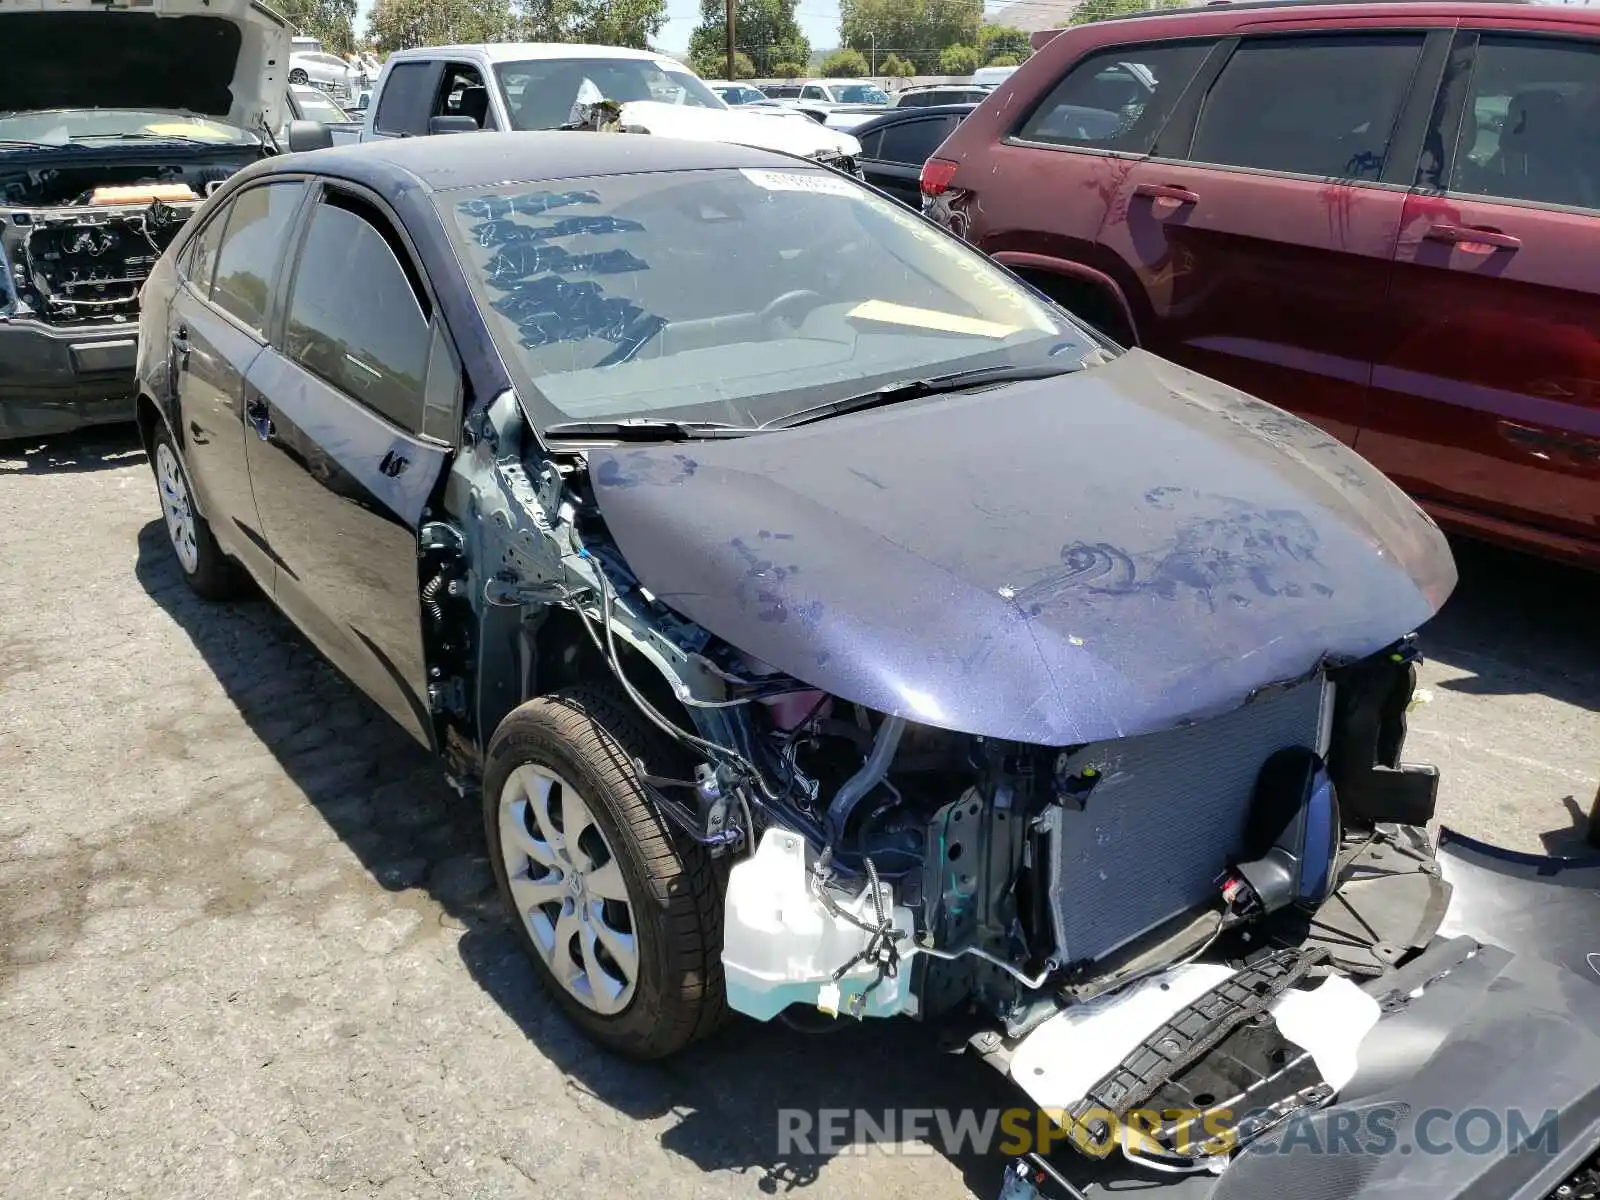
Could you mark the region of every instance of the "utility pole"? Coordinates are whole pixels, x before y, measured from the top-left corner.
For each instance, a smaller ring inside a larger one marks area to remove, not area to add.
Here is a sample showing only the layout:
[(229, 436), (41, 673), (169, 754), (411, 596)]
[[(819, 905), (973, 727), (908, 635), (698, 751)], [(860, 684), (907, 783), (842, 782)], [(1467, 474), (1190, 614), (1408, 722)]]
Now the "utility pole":
[(870, 64), (869, 75), (876, 76), (876, 55), (875, 32), (869, 32), (870, 46)]
[(725, 67), (727, 80), (732, 81), (737, 79), (735, 68), (735, 53), (736, 21), (735, 16), (736, 0), (725, 0), (726, 10), (726, 58)]

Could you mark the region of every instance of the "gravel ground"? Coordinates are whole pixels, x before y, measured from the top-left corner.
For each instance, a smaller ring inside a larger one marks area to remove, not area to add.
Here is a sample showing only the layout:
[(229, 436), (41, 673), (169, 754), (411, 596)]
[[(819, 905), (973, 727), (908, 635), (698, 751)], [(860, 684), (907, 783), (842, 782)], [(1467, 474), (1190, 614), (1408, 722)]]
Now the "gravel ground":
[[(167, 551), (148, 469), (130, 434), (116, 429), (0, 452), (0, 771), (9, 788), (0, 824), (0, 1196), (505, 1197), (564, 1194), (717, 1197), (808, 1190), (815, 1196), (992, 1196), (1001, 1163), (933, 1154), (784, 1157), (778, 1153), (777, 1108), (1003, 1106), (1012, 1095), (978, 1062), (943, 1054), (914, 1023), (886, 1023), (821, 1039), (747, 1024), (663, 1067), (632, 1067), (595, 1054), (538, 992), (497, 911), (476, 812), (456, 800), (421, 751), (318, 659), (264, 600), (212, 608), (189, 596)], [(1463, 587), (1426, 636), (1428, 701), (1413, 713), (1411, 755), (1444, 768), (1443, 818), (1464, 831), (1526, 849), (1565, 847), (1600, 772), (1600, 641), (1591, 632), (1600, 579), (1477, 546), (1461, 547)]]

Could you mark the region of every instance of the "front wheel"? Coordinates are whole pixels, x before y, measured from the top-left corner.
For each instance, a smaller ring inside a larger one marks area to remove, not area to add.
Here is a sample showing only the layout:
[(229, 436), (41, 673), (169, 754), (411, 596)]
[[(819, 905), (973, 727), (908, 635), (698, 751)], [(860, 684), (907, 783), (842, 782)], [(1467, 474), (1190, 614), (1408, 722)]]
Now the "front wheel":
[(308, 83), (308, 76), (306, 70), (297, 68), (291, 71), (288, 77), (288, 82), (292, 85), (304, 85)]
[(240, 593), (243, 584), (239, 570), (216, 543), (208, 524), (196, 509), (186, 472), (169, 432), (163, 427), (156, 433), (152, 463), (170, 544), (186, 583), (198, 595), (207, 600), (229, 600)]
[(527, 702), (505, 717), (488, 746), (484, 784), (484, 812), (491, 862), (518, 941), (556, 1001), (593, 1040), (635, 1060), (666, 1057), (715, 1029), (726, 1012), (721, 962), (722, 898), (713, 863), (703, 848), (680, 838), (665, 826), (639, 779), (639, 761), (651, 772), (668, 773), (676, 766), (673, 747), (611, 687), (581, 685)]

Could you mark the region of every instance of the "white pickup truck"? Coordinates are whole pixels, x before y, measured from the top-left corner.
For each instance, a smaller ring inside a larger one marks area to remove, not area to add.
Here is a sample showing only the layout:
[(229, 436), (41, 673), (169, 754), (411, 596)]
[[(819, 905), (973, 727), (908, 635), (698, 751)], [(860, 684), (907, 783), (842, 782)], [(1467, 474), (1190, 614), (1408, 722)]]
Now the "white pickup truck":
[(860, 146), (855, 137), (777, 112), (731, 108), (685, 65), (651, 52), (616, 47), (541, 43), (510, 43), (417, 48), (394, 53), (388, 58), (367, 111), (361, 140), (487, 130), (546, 130), (576, 125), (584, 107), (606, 99), (620, 105), (620, 129), (663, 136), (741, 144), (810, 157), (855, 173)]

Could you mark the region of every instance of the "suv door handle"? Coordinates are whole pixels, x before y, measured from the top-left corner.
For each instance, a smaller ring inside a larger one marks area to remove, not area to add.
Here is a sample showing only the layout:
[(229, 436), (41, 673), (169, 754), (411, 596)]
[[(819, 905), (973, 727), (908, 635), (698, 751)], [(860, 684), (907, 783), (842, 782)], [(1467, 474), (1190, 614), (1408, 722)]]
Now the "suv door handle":
[(269, 410), (265, 401), (258, 398), (248, 401), (245, 407), (245, 415), (260, 439), (264, 441), (270, 439), (274, 432)]
[(1469, 226), (1433, 225), (1424, 234), (1425, 239), (1451, 244), (1467, 253), (1487, 255), (1498, 249), (1514, 251), (1521, 247), (1521, 238), (1490, 229)]
[(1155, 208), (1170, 211), (1185, 206), (1197, 204), (1201, 198), (1197, 192), (1174, 185), (1146, 184), (1135, 185), (1134, 195), (1153, 199)]

